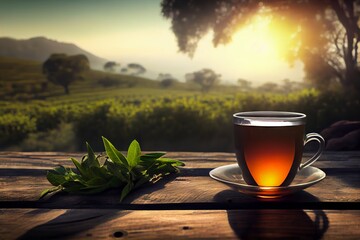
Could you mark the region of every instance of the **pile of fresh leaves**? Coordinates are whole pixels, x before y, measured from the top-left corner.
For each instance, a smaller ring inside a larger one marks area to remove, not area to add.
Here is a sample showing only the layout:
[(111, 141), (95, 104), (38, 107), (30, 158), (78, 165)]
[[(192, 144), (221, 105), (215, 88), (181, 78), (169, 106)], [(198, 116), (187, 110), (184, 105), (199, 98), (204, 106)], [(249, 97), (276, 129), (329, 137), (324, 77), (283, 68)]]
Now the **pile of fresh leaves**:
[(75, 172), (70, 168), (66, 168), (63, 166), (59, 166), (52, 170), (48, 171), (47, 176), (48, 181), (56, 187), (44, 190), (40, 196), (41, 198), (50, 193), (55, 192), (62, 191), (79, 194), (95, 194), (111, 188), (117, 188), (121, 189), (120, 202), (131, 191), (148, 182), (154, 183), (166, 175), (179, 171), (178, 166), (184, 166), (184, 162), (168, 158), (164, 158), (165, 153), (155, 153), (141, 154), (140, 144), (135, 140), (130, 144), (126, 158), (121, 152), (116, 149), (110, 141), (103, 137), (103, 141), (106, 153), (106, 156), (96, 155), (87, 142), (87, 155), (83, 156), (81, 162), (71, 157), (72, 162), (76, 166), (77, 172)]

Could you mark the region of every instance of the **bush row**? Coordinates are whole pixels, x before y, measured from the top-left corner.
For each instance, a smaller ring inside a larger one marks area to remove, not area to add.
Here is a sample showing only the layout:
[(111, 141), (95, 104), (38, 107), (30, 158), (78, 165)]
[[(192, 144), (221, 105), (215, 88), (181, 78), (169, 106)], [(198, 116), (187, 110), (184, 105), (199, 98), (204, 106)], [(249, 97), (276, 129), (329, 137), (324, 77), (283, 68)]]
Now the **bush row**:
[(28, 116), (20, 113), (15, 115), (11, 114), (5, 114), (0, 116), (0, 146), (6, 146), (11, 144), (15, 144), (22, 140), (23, 139), (30, 133), (35, 131), (36, 129), (36, 125), (34, 119), (32, 119)]
[(102, 150), (101, 136), (106, 136), (123, 150), (132, 139), (137, 139), (142, 145), (144, 149), (151, 150), (220, 151), (232, 151), (232, 114), (239, 111), (270, 110), (299, 111), (308, 114), (307, 131), (319, 131), (336, 121), (344, 119), (353, 120), (360, 119), (360, 102), (358, 97), (352, 97), (345, 94), (324, 93), (320, 94), (312, 89), (300, 92), (287, 95), (277, 94), (244, 93), (233, 96), (207, 95), (161, 97), (150, 97), (146, 98), (133, 96), (122, 99), (104, 100), (91, 103), (61, 104), (53, 104), (46, 102), (37, 101), (27, 104), (3, 103), (0, 109), (0, 123), (1, 145), (6, 146), (17, 143), (26, 137), (30, 132), (45, 132), (58, 127), (61, 122), (72, 123), (76, 140), (75, 144), (77, 150), (84, 150), (84, 142), (88, 141), (96, 150)]

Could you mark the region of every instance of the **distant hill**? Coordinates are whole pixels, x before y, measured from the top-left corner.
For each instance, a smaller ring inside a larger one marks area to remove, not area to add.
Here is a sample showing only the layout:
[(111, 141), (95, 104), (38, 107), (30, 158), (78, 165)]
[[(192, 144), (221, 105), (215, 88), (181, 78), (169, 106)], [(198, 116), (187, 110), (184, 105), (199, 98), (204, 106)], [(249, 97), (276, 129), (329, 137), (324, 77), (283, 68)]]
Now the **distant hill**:
[(102, 69), (102, 67), (107, 60), (99, 57), (87, 51), (82, 49), (74, 44), (70, 43), (59, 42), (55, 40), (48, 39), (44, 37), (36, 37), (28, 39), (20, 40), (15, 39), (6, 37), (2, 37), (0, 40), (0, 56), (8, 57), (12, 57), (16, 58), (23, 59), (33, 60), (41, 62), (45, 61), (52, 53), (64, 53), (70, 55), (79, 54), (83, 54), (87, 56), (90, 62), (91, 67), (95, 69)]
[[(0, 56), (0, 100), (26, 100), (56, 98), (58, 97), (68, 99), (64, 93), (64, 89), (60, 86), (48, 82), (45, 76), (42, 72), (42, 63), (38, 61), (7, 57)], [(84, 74), (84, 80), (77, 81), (70, 85), (71, 100), (73, 101), (76, 96), (81, 95), (85, 95), (90, 99), (109, 98), (131, 92), (136, 93), (139, 89), (143, 93), (151, 90), (165, 91), (158, 82), (142, 77), (111, 73), (92, 69)], [(180, 90), (184, 89), (184, 84), (177, 83), (172, 89)]]

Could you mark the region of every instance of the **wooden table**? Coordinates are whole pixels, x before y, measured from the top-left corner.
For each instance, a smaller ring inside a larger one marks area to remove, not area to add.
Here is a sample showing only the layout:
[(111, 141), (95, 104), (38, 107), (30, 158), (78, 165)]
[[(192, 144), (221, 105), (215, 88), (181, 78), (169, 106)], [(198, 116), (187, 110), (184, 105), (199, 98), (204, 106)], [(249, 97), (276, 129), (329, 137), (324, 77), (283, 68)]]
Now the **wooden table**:
[(220, 166), (235, 163), (234, 153), (168, 153), (168, 156), (184, 161), (186, 165), (178, 175), (171, 176), (153, 185), (137, 190), (131, 194), (120, 204), (118, 190), (111, 190), (95, 196), (85, 196), (58, 194), (44, 200), (37, 200), (42, 189), (50, 187), (45, 175), (47, 170), (59, 164), (72, 167), (70, 156), (80, 157), (82, 154), (36, 152), (32, 153), (0, 152), (0, 239), (22, 239), (77, 238), (172, 239), (182, 239), (186, 238), (205, 239), (216, 238), (223, 239), (276, 238), (316, 239), (321, 238), (360, 239), (360, 152), (327, 152), (314, 165), (325, 171), (327, 176), (323, 181), (303, 191), (281, 199), (265, 200), (250, 197), (236, 191), (224, 184), (211, 179), (208, 174), (211, 169)]

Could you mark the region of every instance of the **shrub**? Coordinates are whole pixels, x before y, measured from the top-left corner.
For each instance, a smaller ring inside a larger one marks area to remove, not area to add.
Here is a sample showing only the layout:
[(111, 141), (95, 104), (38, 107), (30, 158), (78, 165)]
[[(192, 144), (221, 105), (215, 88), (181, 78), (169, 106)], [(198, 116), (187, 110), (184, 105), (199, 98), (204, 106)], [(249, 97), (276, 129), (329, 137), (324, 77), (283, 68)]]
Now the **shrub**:
[[(97, 151), (102, 151), (101, 136), (105, 136), (121, 149), (125, 149), (132, 139), (137, 139), (145, 150), (209, 151), (232, 151), (233, 147), (232, 124), (232, 114), (241, 111), (268, 110), (296, 111), (307, 114), (307, 132), (314, 131), (318, 132), (339, 120), (360, 120), (360, 98), (344, 93), (320, 93), (312, 89), (288, 94), (281, 94), (249, 92), (223, 96), (219, 94), (215, 95), (207, 94), (149, 96), (150, 95), (129, 95), (111, 100), (98, 100), (90, 102), (80, 101), (75, 103), (69, 102), (54, 103), (41, 101), (33, 101), (29, 103), (22, 103), (0, 102), (0, 122), (1, 144), (8, 145), (12, 143), (16, 144), (31, 132), (38, 132), (51, 133), (52, 129), (57, 129), (62, 122), (73, 124), (76, 143), (76, 150), (84, 150), (84, 142), (88, 141)], [(34, 139), (42, 136), (37, 135)]]
[(166, 78), (160, 81), (160, 86), (164, 88), (167, 88), (173, 86), (177, 81), (176, 79), (170, 78)]
[(31, 117), (21, 114), (15, 114), (17, 115), (10, 114), (0, 115), (0, 143), (2, 147), (7, 146), (11, 144), (16, 143), (24, 139), (30, 132), (35, 132), (36, 128), (35, 120), (30, 118)]
[(42, 107), (38, 108), (37, 107), (33, 109), (33, 111), (29, 115), (36, 119), (36, 129), (39, 131), (45, 131), (56, 128), (60, 123), (62, 120), (61, 112), (60, 112), (59, 108), (55, 107), (45, 107), (47, 108)]
[(108, 77), (103, 77), (105, 78), (101, 78), (96, 82), (100, 85), (104, 87), (111, 87), (118, 86), (125, 83), (123, 80), (115, 79)]
[(69, 152), (77, 150), (76, 142), (72, 124), (66, 123), (61, 123), (57, 128), (44, 132), (40, 132), (30, 133), (19, 145), (16, 150), (25, 151), (60, 151)]

